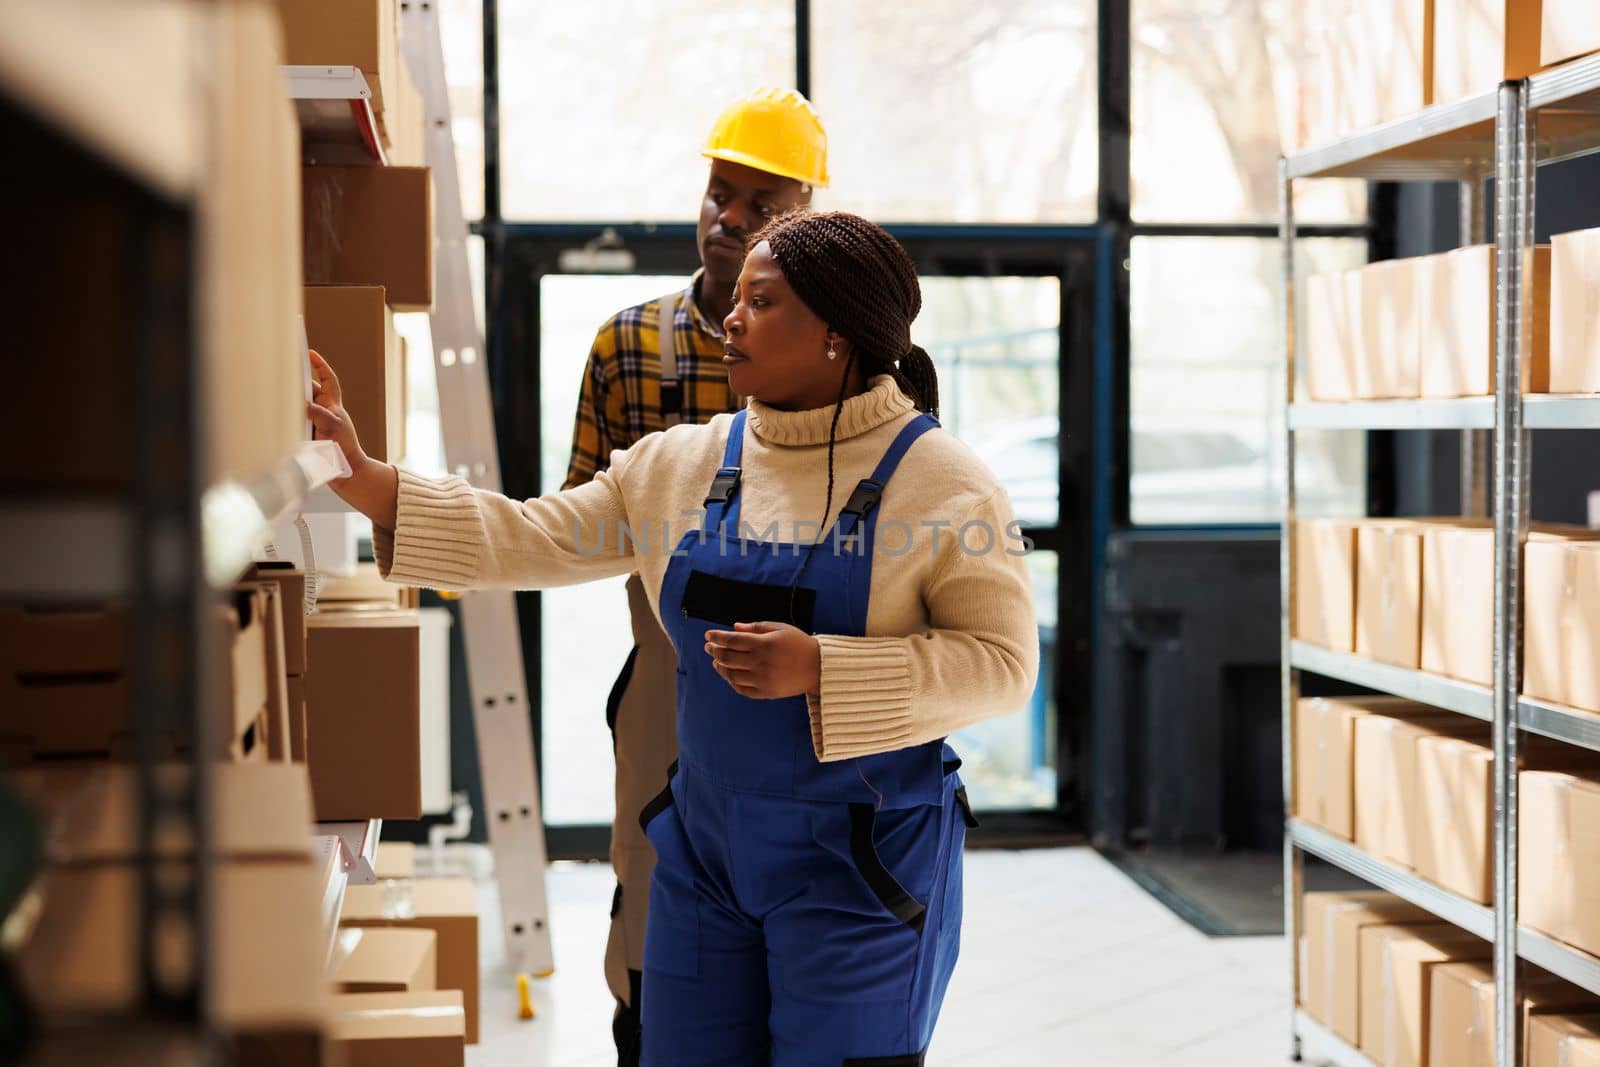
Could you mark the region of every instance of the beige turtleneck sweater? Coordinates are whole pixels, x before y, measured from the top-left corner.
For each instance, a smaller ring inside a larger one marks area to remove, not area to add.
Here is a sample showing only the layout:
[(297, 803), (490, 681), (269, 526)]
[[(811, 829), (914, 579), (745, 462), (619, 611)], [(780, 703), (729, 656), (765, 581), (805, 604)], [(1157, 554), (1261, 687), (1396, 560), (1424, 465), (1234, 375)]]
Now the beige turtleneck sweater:
[[(865, 637), (821, 635), (821, 695), (809, 701), (813, 738), (819, 760), (831, 761), (921, 745), (974, 723), (1021, 709), (1031, 694), (1039, 657), (1035, 609), (1008, 496), (973, 452), (943, 428), (926, 433), (910, 449), (882, 494)], [(397, 531), (376, 531), (375, 550), (382, 573), (396, 583), (461, 589), (470, 587), (551, 588), (637, 571), (659, 618), (658, 598), (671, 550), (687, 530), (698, 528), (706, 491), (721, 463), (732, 415), (649, 435), (622, 452), (590, 484), (526, 501), (472, 488), (461, 478), (429, 480), (402, 470), (398, 492)], [(825, 521), (820, 518), (827, 492), (827, 439), (834, 408), (786, 413), (751, 400), (741, 462), (741, 528), (767, 532), (762, 539), (809, 542), (828, 528), (858, 481), (869, 475), (902, 427), (917, 415), (912, 404), (889, 376), (873, 379), (869, 391), (844, 403), (837, 429), (832, 507)], [(623, 525), (648, 541), (642, 547), (618, 536)]]

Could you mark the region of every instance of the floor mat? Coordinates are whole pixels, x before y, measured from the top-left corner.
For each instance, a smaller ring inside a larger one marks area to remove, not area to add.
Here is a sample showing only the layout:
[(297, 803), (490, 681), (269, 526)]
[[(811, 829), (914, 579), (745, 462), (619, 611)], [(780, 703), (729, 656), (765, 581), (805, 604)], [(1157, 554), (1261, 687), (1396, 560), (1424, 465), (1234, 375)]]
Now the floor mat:
[[(1283, 934), (1282, 852), (1249, 852), (1201, 853), (1159, 850), (1102, 854), (1133, 881), (1194, 928), (1210, 936), (1266, 936)], [(1308, 856), (1305, 862), (1305, 888), (1316, 891), (1364, 888), (1366, 884), (1340, 870)]]

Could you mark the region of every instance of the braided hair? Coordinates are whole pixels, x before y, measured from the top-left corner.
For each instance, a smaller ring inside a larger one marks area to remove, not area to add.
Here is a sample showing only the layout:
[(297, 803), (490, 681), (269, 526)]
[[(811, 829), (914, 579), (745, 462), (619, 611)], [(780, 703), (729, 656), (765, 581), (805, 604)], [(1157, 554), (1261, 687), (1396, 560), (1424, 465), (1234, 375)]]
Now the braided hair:
[(790, 287), (811, 311), (851, 344), (829, 433), (827, 500), (822, 522), (826, 524), (834, 489), (834, 453), (836, 433), (853, 367), (858, 361), (865, 380), (889, 374), (918, 410), (938, 417), (938, 375), (928, 353), (910, 340), (910, 325), (921, 310), (922, 296), (915, 268), (904, 248), (882, 228), (859, 216), (843, 212), (814, 212), (801, 208), (776, 217), (750, 239), (750, 248), (765, 240)]

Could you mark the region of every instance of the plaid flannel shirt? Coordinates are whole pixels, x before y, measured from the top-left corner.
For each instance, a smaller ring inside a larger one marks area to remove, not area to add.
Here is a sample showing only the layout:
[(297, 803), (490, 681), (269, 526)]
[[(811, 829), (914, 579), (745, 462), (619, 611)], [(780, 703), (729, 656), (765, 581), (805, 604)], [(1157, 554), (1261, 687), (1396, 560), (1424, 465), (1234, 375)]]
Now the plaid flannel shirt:
[[(666, 429), (661, 404), (659, 298), (621, 311), (605, 323), (597, 333), (582, 382), (565, 490), (584, 484), (608, 466), (612, 450), (629, 448), (646, 434)], [(741, 403), (728, 384), (726, 371), (722, 364), (723, 332), (702, 314), (695, 299), (703, 271), (697, 273), (679, 300), (675, 318), (677, 366), (682, 396), (681, 423), (703, 424), (719, 413), (737, 410)]]

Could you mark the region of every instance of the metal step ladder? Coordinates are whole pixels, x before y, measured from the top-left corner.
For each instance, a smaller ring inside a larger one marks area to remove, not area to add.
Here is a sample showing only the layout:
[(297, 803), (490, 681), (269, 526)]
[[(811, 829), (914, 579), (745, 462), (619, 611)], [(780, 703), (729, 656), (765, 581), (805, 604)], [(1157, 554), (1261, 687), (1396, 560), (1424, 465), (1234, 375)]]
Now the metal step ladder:
[[(554, 969), (544, 877), (547, 859), (523, 662), (514, 596), (507, 590), (463, 593), (460, 607), (487, 824), (500, 896), (502, 927), (511, 968), (544, 976)], [(484, 343), (474, 309), (466, 246), (468, 233), (462, 210), (437, 5), (419, 0), (401, 2), (400, 41), (403, 58), (425, 102), (427, 163), (432, 170), (435, 195), (435, 300), (431, 322), (445, 456), (450, 470), (480, 489), (501, 490)]]

